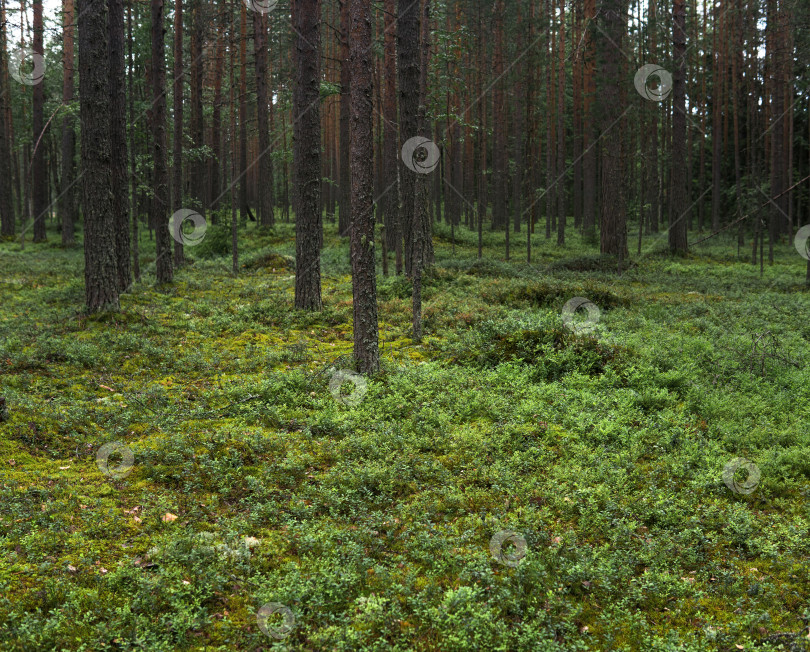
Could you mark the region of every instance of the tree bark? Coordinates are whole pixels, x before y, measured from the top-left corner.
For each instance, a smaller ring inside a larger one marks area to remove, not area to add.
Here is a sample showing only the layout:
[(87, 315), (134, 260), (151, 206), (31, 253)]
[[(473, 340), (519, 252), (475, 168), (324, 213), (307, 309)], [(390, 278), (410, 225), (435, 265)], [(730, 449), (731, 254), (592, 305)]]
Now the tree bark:
[(15, 229), (15, 214), (13, 205), (12, 188), (10, 133), (8, 121), (11, 115), (9, 108), (8, 91), (9, 85), (6, 73), (8, 64), (6, 54), (6, 23), (4, 6), (0, 3), (0, 235), (10, 237), (14, 235)]
[(600, 96), (602, 143), (602, 163), (600, 215), (601, 231), (601, 253), (617, 255), (623, 258), (627, 257), (626, 226), (626, 211), (624, 189), (621, 124), (622, 104), (618, 85), (615, 80), (622, 78), (621, 47), (626, 30), (624, 9), (622, 0), (600, 0), (600, 17), (603, 36), (600, 40), (600, 78), (603, 84)]
[(354, 356), (359, 372), (366, 374), (376, 373), (379, 369), (378, 329), (374, 244), (373, 184), (372, 57), (370, 4), (365, 0), (351, 0), (350, 55), (349, 61), (351, 78), (350, 130), (351, 200), (351, 259), (352, 271)]
[(170, 206), (168, 192), (169, 179), (166, 160), (167, 152), (166, 119), (166, 75), (164, 49), (164, 0), (151, 0), (151, 65), (150, 78), (152, 89), (151, 123), (153, 154), (153, 196), (150, 204), (151, 222), (155, 228), (157, 284), (171, 283), (173, 277), (172, 254), (168, 225), (169, 211)]
[(321, 228), (320, 195), (321, 159), (320, 116), (320, 0), (294, 0), (294, 10), (296, 83), (294, 89), (294, 168), (297, 196), (295, 204), (296, 214), (296, 265), (295, 308), (319, 311), (322, 307), (320, 273), (320, 238)]
[(670, 251), (674, 253), (685, 253), (688, 247), (686, 213), (687, 207), (686, 152), (686, 114), (685, 91), (686, 51), (685, 16), (685, 0), (673, 0), (673, 60), (675, 67), (673, 78), (672, 159), (672, 183), (670, 195), (671, 206), (668, 238)]
[[(173, 136), (173, 151), (172, 210), (174, 214), (183, 208), (183, 158), (184, 114), (183, 57), (183, 0), (175, 0), (174, 31), (174, 38), (173, 111), (174, 115)], [(173, 244), (174, 254), (174, 266), (179, 267), (184, 263), (183, 243), (175, 239)]]
[(340, 78), (340, 139), (339, 152), (340, 156), (339, 171), (339, 206), (338, 231), (341, 236), (346, 236), (350, 235), (351, 215), (350, 208), (351, 204), (350, 157), (350, 90), (351, 76), (349, 59), (350, 51), (349, 37), (350, 23), (350, 0), (340, 0), (340, 59), (341, 63)]
[[(33, 130), (32, 137), (33, 157), (31, 170), (32, 196), (34, 222), (33, 227), (33, 242), (44, 242), (46, 238), (46, 215), (48, 211), (47, 196), (48, 178), (46, 152), (46, 144), (44, 138), (44, 79), (33, 86), (32, 124)], [(43, 7), (42, 0), (33, 0), (33, 26), (34, 32), (32, 48), (35, 53), (44, 55), (43, 44)]]
[(120, 293), (127, 291), (131, 284), (129, 212), (127, 161), (126, 106), (124, 45), (124, 15), (123, 0), (108, 0), (109, 48), (110, 52), (109, 69), (110, 117), (111, 169), (113, 208), (116, 224), (116, 244), (118, 275), (118, 288)]
[(258, 156), (258, 201), (259, 223), (263, 226), (270, 227), (274, 226), (274, 219), (272, 201), (272, 179), (270, 167), (271, 157), (268, 127), (267, 72), (267, 37), (266, 14), (262, 12), (254, 12), (253, 16), (254, 34), (254, 48), (256, 68), (258, 140), (259, 151)]
[(79, 0), (78, 13), (80, 91), (82, 186), (83, 196), (85, 276), (85, 301), (88, 312), (119, 310), (115, 230), (118, 222), (113, 212), (111, 165), (109, 73), (107, 31), (108, 25), (106, 0)]
[[(76, 200), (75, 195), (75, 159), (76, 137), (73, 117), (68, 111), (62, 119), (61, 168), (60, 195), (58, 201), (58, 212), (61, 225), (61, 239), (63, 246), (69, 246), (75, 243)], [(74, 21), (75, 17), (73, 0), (63, 0), (63, 104), (68, 105), (74, 100), (74, 83), (75, 61), (74, 47), (75, 29)]]

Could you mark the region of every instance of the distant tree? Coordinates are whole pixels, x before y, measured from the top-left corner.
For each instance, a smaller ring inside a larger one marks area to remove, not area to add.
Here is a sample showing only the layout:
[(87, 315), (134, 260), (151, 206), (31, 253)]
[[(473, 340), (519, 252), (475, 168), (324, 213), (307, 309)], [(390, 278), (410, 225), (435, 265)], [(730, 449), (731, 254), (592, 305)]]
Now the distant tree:
[(396, 16), (396, 0), (385, 0), (384, 25), (384, 55), (385, 87), (383, 103), (383, 184), (385, 208), (384, 210), (386, 235), (389, 248), (393, 248), (395, 252), (395, 268), (398, 275), (402, 274), (403, 265), (402, 254), (402, 230), (400, 225), (399, 204), (399, 181), (398, 168), (399, 161), (397, 119)]
[(116, 224), (115, 228), (119, 292), (125, 292), (131, 284), (129, 213), (129, 203), (127, 163), (126, 102), (125, 84), (124, 37), (124, 17), (123, 0), (108, 0), (109, 64), (110, 123), (111, 163), (113, 206)]
[(601, 253), (627, 257), (626, 208), (624, 192), (624, 162), (622, 158), (622, 131), (621, 118), (623, 111), (618, 80), (622, 79), (622, 64), (623, 54), (621, 49), (626, 28), (623, 0), (599, 0), (599, 20), (602, 26), (602, 37), (600, 41), (600, 78), (603, 84), (600, 95), (602, 140), (601, 145), (601, 191), (600, 212), (601, 234)]
[(258, 139), (258, 203), (259, 223), (264, 226), (272, 227), (274, 223), (272, 188), (271, 156), (268, 126), (267, 69), (267, 39), (266, 14), (258, 11), (253, 14), (257, 107)]
[(10, 131), (7, 119), (10, 114), (8, 110), (8, 93), (6, 72), (8, 64), (6, 54), (6, 26), (4, 6), (0, 3), (0, 236), (13, 236), (15, 229), (15, 215), (13, 206), (12, 187)]
[[(183, 0), (175, 0), (174, 21), (174, 44), (173, 99), (173, 142), (172, 213), (183, 209), (183, 156), (184, 102), (183, 71)], [(180, 267), (184, 261), (183, 242), (175, 239), (173, 244), (174, 252), (174, 267)]]
[(150, 205), (151, 221), (155, 228), (157, 281), (159, 284), (172, 282), (173, 270), (169, 230), (167, 224), (169, 215), (168, 176), (166, 157), (167, 144), (166, 127), (166, 75), (164, 51), (164, 0), (151, 0), (151, 64), (150, 77), (152, 88), (151, 120), (153, 153), (153, 197)]
[[(74, 244), (74, 227), (76, 219), (75, 178), (75, 158), (76, 138), (73, 115), (68, 110), (62, 119), (61, 166), (59, 197), (57, 206), (61, 227), (61, 241), (65, 246)], [(65, 105), (69, 105), (74, 99), (74, 83), (75, 61), (74, 49), (75, 17), (73, 0), (63, 0), (63, 91), (62, 100)]]
[(340, 60), (341, 64), (340, 79), (340, 123), (339, 132), (340, 136), (339, 149), (340, 153), (338, 190), (339, 194), (339, 205), (338, 230), (340, 235), (345, 236), (350, 235), (351, 213), (350, 150), (350, 126), (349, 122), (350, 110), (350, 92), (351, 76), (349, 59), (350, 51), (349, 37), (350, 25), (350, 0), (340, 0)]
[(108, 88), (109, 54), (107, 37), (108, 23), (106, 0), (79, 0), (78, 13), (80, 91), (82, 185), (83, 197), (85, 273), (85, 299), (88, 312), (119, 310), (118, 274), (115, 231), (117, 223), (113, 210), (111, 160), (110, 122), (111, 104)]
[[(32, 115), (33, 137), (33, 146), (31, 176), (34, 223), (33, 228), (33, 242), (42, 242), (46, 240), (46, 224), (48, 181), (46, 151), (46, 142), (44, 136), (44, 79), (33, 86), (33, 111)], [(33, 26), (34, 30), (33, 45), (33, 52), (44, 56), (43, 43), (43, 7), (42, 0), (33, 0)]]
[(673, 80), (672, 185), (670, 194), (672, 205), (668, 235), (670, 252), (683, 253), (688, 250), (686, 212), (687, 212), (686, 145), (685, 65), (686, 57), (685, 14), (685, 0), (673, 0), (673, 57), (675, 65)]

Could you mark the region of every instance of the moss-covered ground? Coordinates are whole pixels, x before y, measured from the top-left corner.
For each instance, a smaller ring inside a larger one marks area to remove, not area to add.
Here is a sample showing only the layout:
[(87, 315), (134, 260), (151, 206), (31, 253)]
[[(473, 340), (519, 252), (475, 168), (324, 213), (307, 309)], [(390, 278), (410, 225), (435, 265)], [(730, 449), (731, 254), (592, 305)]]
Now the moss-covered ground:
[[(503, 262), (502, 234), (485, 233), (484, 261), (476, 260), (475, 235), (464, 229), (453, 250), (449, 232), (436, 228), (436, 263), (423, 289), (426, 338), (417, 344), (410, 339), (410, 285), (404, 278), (378, 277), (383, 369), (364, 389), (345, 382), (336, 398), (329, 384), (335, 370), (351, 367), (352, 311), (347, 245), (327, 223), (323, 261), (323, 312), (304, 313), (293, 310), (292, 227), (282, 223), (272, 233), (244, 233), (240, 275), (232, 277), (229, 257), (205, 257), (205, 241), (169, 287), (154, 287), (154, 266), (145, 255), (143, 281), (122, 297), (120, 314), (83, 315), (83, 252), (47, 244), (0, 243), (0, 394), (7, 400), (8, 418), (0, 426), (0, 650), (810, 650), (810, 294), (803, 284), (805, 263), (788, 242), (777, 247), (776, 264), (760, 269), (737, 257), (735, 243), (718, 237), (678, 260), (657, 252), (666, 238), (644, 237), (644, 254), (619, 276), (616, 261), (602, 261), (573, 233), (563, 249), (535, 234), (532, 266), (523, 262), (525, 233), (513, 236), (513, 261)], [(592, 333), (563, 324), (561, 308), (572, 297), (588, 297), (601, 311)], [(101, 447), (119, 441), (135, 456), (129, 473), (122, 453), (113, 453), (105, 470), (96, 462)], [(256, 614), (268, 602), (288, 607), (287, 629), (280, 613), (270, 616), (265, 635)], [(727, 485), (723, 470), (738, 457), (752, 461), (748, 478), (741, 467)], [(515, 532), (495, 557), (500, 533)], [(154, 251), (145, 233), (141, 250)]]

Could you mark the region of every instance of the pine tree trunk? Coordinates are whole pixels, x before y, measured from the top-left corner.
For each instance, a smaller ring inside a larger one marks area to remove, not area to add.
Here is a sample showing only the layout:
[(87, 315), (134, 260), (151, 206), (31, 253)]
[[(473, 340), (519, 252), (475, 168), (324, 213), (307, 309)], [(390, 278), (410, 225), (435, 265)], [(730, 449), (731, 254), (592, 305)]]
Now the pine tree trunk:
[(399, 201), (399, 178), (398, 169), (399, 161), (397, 125), (396, 44), (396, 7), (395, 0), (385, 0), (384, 25), (384, 65), (385, 87), (383, 104), (384, 126), (383, 140), (384, 176), (383, 182), (385, 207), (386, 235), (389, 249), (395, 249), (395, 273), (401, 276), (403, 268), (402, 231), (400, 226)]
[[(419, 61), (420, 11), (419, 3), (412, 0), (398, 0), (397, 46), (399, 83), (400, 143), (399, 152), (408, 140), (418, 135), (418, 114), (420, 71)], [(400, 223), (403, 229), (405, 245), (405, 266), (407, 275), (411, 277), (414, 261), (421, 253), (414, 249), (415, 184), (418, 173), (407, 167), (400, 155), (400, 189), (401, 193), (400, 210)]]
[(373, 185), (373, 121), (371, 24), (370, 5), (366, 0), (351, 0), (350, 47), (349, 61), (351, 78), (350, 128), (351, 202), (351, 259), (352, 271), (354, 356), (359, 372), (366, 374), (376, 373), (379, 369), (378, 329), (374, 244)]
[(595, 73), (594, 36), (595, 26), (592, 21), (595, 15), (595, 0), (585, 0), (586, 39), (585, 48), (584, 75), (583, 120), (583, 236), (589, 240), (595, 238), (596, 210), (596, 190), (597, 176), (594, 108), (595, 96)]
[(351, 217), (350, 207), (351, 203), (350, 166), (350, 127), (349, 123), (350, 109), (350, 73), (349, 58), (350, 0), (340, 0), (340, 59), (341, 63), (340, 80), (340, 136), (339, 197), (339, 208), (338, 231), (341, 236), (350, 236)]
[(259, 159), (258, 164), (258, 201), (259, 223), (263, 226), (270, 227), (274, 226), (272, 199), (271, 173), (269, 168), (271, 157), (268, 127), (267, 90), (267, 37), (266, 14), (262, 12), (254, 12), (253, 16), (254, 34), (254, 48), (256, 67), (256, 80)]
[(556, 183), (558, 203), (557, 246), (563, 246), (565, 242), (566, 214), (567, 210), (566, 201), (566, 179), (567, 175), (565, 149), (565, 14), (565, 0), (560, 0), (559, 4), (560, 14), (560, 33), (558, 47), (558, 54), (559, 68), (557, 78), (558, 85), (557, 96), (557, 179)]
[[(33, 230), (33, 242), (42, 242), (46, 241), (46, 213), (48, 212), (47, 195), (48, 175), (47, 171), (46, 144), (43, 137), (44, 131), (44, 80), (33, 85), (32, 136), (33, 157), (31, 173), (33, 212), (34, 219)], [(33, 26), (34, 30), (33, 47), (33, 52), (43, 55), (43, 7), (42, 0), (33, 0)]]
[(8, 121), (10, 116), (8, 93), (9, 84), (7, 74), (8, 66), (6, 54), (6, 21), (4, 5), (0, 4), (0, 235), (10, 237), (15, 234), (15, 214), (13, 205), (12, 188), (10, 132)]
[[(183, 49), (183, 0), (175, 0), (174, 33), (173, 114), (173, 149), (172, 212), (175, 213), (183, 208), (183, 158), (184, 114)], [(184, 262), (183, 243), (175, 239), (173, 244), (175, 268), (179, 268)]]
[(125, 72), (124, 49), (124, 15), (123, 0), (108, 0), (109, 48), (110, 52), (109, 67), (110, 121), (111, 164), (113, 207), (116, 223), (116, 244), (119, 294), (127, 291), (132, 283), (130, 260), (129, 199), (128, 191)]
[(686, 56), (685, 12), (685, 0), (673, 0), (673, 60), (675, 67), (673, 77), (672, 156), (672, 182), (670, 199), (672, 206), (670, 213), (669, 231), (668, 235), (670, 252), (684, 254), (687, 250), (687, 225), (686, 218), (687, 204), (686, 155), (685, 151), (686, 139), (686, 115), (685, 92)]
[(111, 168), (112, 157), (110, 135), (109, 55), (107, 37), (108, 21), (106, 0), (79, 0), (78, 14), (80, 92), (82, 186), (83, 196), (85, 274), (85, 299), (88, 312), (119, 310), (115, 231), (118, 222), (113, 212)]
[(248, 39), (247, 28), (246, 7), (244, 3), (240, 3), (240, 77), (239, 100), (239, 137), (240, 141), (239, 182), (239, 196), (240, 216), (241, 222), (246, 223), (248, 216), (247, 171), (247, 80), (246, 43)]
[[(493, 222), (495, 228), (507, 227), (507, 240), (508, 238), (508, 221), (506, 215), (507, 160), (506, 139), (506, 112), (503, 74), (504, 70), (504, 51), (503, 16), (504, 4), (503, 0), (496, 0), (493, 11), (494, 29), (494, 49), (493, 74), (495, 79), (493, 91), (493, 121), (494, 159), (493, 179), (494, 189)], [(509, 255), (507, 244), (506, 259)]]
[(139, 281), (141, 277), (140, 270), (139, 245), (139, 220), (137, 198), (137, 190), (135, 148), (135, 132), (133, 78), (134, 74), (133, 46), (132, 27), (133, 22), (132, 13), (132, 3), (127, 3), (127, 32), (129, 69), (128, 76), (128, 88), (129, 92), (128, 105), (130, 129), (129, 134), (129, 156), (131, 191), (132, 237), (132, 271), (134, 280)]
[(150, 221), (155, 231), (157, 284), (171, 283), (173, 277), (172, 253), (168, 223), (170, 205), (168, 190), (169, 178), (166, 159), (167, 153), (166, 114), (166, 72), (164, 50), (164, 0), (151, 0), (151, 65), (150, 78), (152, 89), (151, 121), (153, 161), (153, 196), (150, 206)]
[(626, 30), (624, 9), (622, 0), (600, 0), (600, 16), (596, 19), (601, 21), (602, 29), (600, 67), (599, 78), (604, 82), (600, 94), (602, 143), (601, 148), (602, 161), (600, 214), (601, 240), (601, 252), (627, 258), (626, 230), (626, 214), (623, 173), (621, 116), (623, 111), (619, 89), (614, 80), (622, 78), (622, 43)]
[[(58, 213), (61, 224), (61, 239), (63, 246), (69, 246), (75, 243), (74, 229), (76, 220), (75, 179), (75, 158), (76, 138), (73, 116), (68, 113), (62, 119), (61, 164), (61, 173), (60, 194), (58, 201)], [(75, 62), (74, 47), (75, 23), (74, 0), (63, 0), (63, 103), (67, 105), (74, 101), (74, 82)]]
[(320, 273), (320, 246), (321, 221), (320, 204), (321, 148), (320, 126), (320, 0), (295, 0), (293, 22), (295, 29), (295, 55), (296, 81), (294, 89), (294, 168), (296, 191), (296, 263), (295, 308), (319, 311), (322, 307)]

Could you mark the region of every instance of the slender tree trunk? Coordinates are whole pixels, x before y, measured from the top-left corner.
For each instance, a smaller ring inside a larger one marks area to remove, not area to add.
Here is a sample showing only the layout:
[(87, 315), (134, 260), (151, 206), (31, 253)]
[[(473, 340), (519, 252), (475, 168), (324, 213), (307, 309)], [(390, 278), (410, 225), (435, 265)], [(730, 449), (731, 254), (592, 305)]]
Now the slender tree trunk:
[(595, 98), (594, 25), (593, 21), (595, 14), (595, 0), (585, 0), (586, 39), (585, 48), (584, 73), (583, 124), (583, 234), (587, 240), (595, 238), (596, 210), (596, 178), (597, 174), (596, 161), (595, 124), (593, 107)]
[[(174, 38), (173, 111), (174, 115), (173, 138), (173, 151), (172, 210), (174, 214), (183, 208), (183, 149), (184, 127), (183, 44), (183, 0), (175, 0), (174, 31)], [(175, 239), (173, 244), (174, 252), (174, 267), (179, 268), (184, 262), (183, 242)]]
[[(419, 62), (420, 10), (419, 3), (412, 0), (398, 0), (397, 44), (399, 87), (400, 139), (401, 143), (399, 149), (410, 139), (418, 135), (418, 115), (420, 68)], [(400, 223), (403, 228), (405, 244), (405, 260), (406, 274), (411, 276), (414, 261), (421, 253), (414, 250), (415, 181), (418, 173), (407, 167), (404, 161), (400, 165), (400, 179), (401, 201)]]
[(117, 221), (113, 209), (113, 199), (110, 191), (111, 185), (110, 96), (108, 90), (109, 60), (107, 6), (105, 0), (79, 0), (78, 15), (80, 90), (82, 186), (83, 194), (85, 274), (85, 298), (87, 311), (119, 310), (115, 232)]
[(246, 7), (244, 3), (240, 3), (240, 78), (239, 101), (239, 119), (240, 141), (239, 191), (240, 219), (245, 224), (248, 218), (247, 161), (247, 80), (246, 45), (248, 39), (247, 28)]
[(110, 57), (109, 62), (110, 124), (111, 164), (113, 207), (116, 223), (115, 227), (119, 293), (127, 291), (132, 282), (130, 259), (129, 205), (127, 167), (126, 98), (125, 85), (124, 37), (124, 15), (123, 0), (108, 0), (108, 24)]
[(164, 0), (151, 0), (151, 66), (150, 79), (152, 87), (151, 125), (152, 129), (153, 163), (153, 196), (150, 206), (151, 222), (155, 230), (157, 284), (171, 283), (173, 277), (172, 254), (170, 242), (170, 234), (167, 226), (170, 205), (168, 191), (169, 178), (166, 159), (167, 153), (166, 114), (166, 74), (164, 50)]
[(600, 213), (601, 229), (601, 253), (627, 258), (626, 228), (626, 212), (624, 190), (621, 117), (623, 109), (619, 89), (613, 80), (622, 78), (622, 43), (626, 30), (624, 9), (622, 0), (600, 0), (600, 19), (602, 25), (600, 78), (604, 84), (600, 94), (602, 143), (601, 149), (602, 165)]
[(350, 109), (350, 69), (349, 60), (350, 0), (340, 0), (340, 59), (341, 63), (340, 82), (340, 125), (339, 206), (338, 233), (342, 236), (349, 236), (350, 232), (351, 218), (350, 208), (351, 204), (350, 166), (350, 127), (349, 123)]
[(558, 215), (557, 246), (563, 246), (565, 242), (566, 214), (567, 210), (566, 201), (566, 180), (567, 174), (566, 170), (565, 129), (565, 0), (559, 0), (560, 16), (560, 30), (558, 50), (559, 68), (557, 79), (558, 83), (557, 98), (557, 181)]
[[(47, 198), (48, 175), (47, 171), (46, 144), (43, 137), (44, 133), (44, 80), (33, 85), (33, 106), (32, 119), (33, 131), (32, 136), (33, 156), (31, 172), (34, 225), (33, 226), (33, 242), (42, 242), (46, 241), (46, 215), (48, 211)], [(42, 0), (33, 0), (33, 25), (34, 29), (33, 46), (33, 51), (44, 56), (43, 41), (43, 7)]]
[[(503, 18), (504, 4), (503, 0), (496, 0), (493, 10), (494, 30), (494, 49), (493, 72), (495, 79), (493, 91), (493, 105), (494, 175), (494, 191), (493, 222), (495, 228), (507, 227), (507, 244), (508, 242), (508, 221), (506, 215), (506, 205), (507, 169), (508, 163), (506, 145), (506, 111), (503, 72), (504, 74), (504, 49)], [(508, 243), (505, 258), (509, 259)]]
[(9, 120), (11, 115), (8, 96), (9, 83), (7, 75), (8, 66), (6, 52), (6, 18), (4, 5), (0, 2), (0, 235), (11, 238), (15, 232), (15, 216), (13, 204), (12, 189), (10, 130)]
[(672, 206), (670, 217), (668, 238), (670, 251), (674, 253), (685, 253), (687, 249), (687, 223), (685, 219), (687, 208), (686, 165), (686, 115), (685, 92), (686, 57), (685, 10), (684, 0), (673, 0), (673, 58), (675, 66), (673, 80), (672, 182), (670, 199)]
[(319, 0), (294, 0), (294, 10), (296, 83), (294, 89), (294, 160), (296, 192), (296, 266), (295, 307), (299, 309), (320, 310), (322, 306), (320, 274), (320, 241), (321, 227), (320, 194), (321, 158), (320, 145), (320, 4)]
[(256, 12), (253, 14), (254, 36), (254, 49), (256, 65), (257, 111), (259, 159), (258, 164), (258, 203), (259, 221), (262, 226), (270, 227), (274, 226), (274, 220), (272, 204), (272, 177), (270, 169), (271, 154), (268, 128), (267, 71), (267, 38), (266, 13)]
[[(74, 117), (67, 111), (62, 120), (61, 163), (61, 173), (60, 196), (58, 200), (58, 212), (61, 224), (61, 238), (63, 246), (69, 246), (75, 243), (74, 227), (76, 218), (75, 181), (75, 159), (76, 137), (74, 127)], [(74, 83), (75, 61), (74, 49), (75, 17), (73, 0), (63, 0), (63, 104), (70, 105), (74, 98)]]
[(133, 22), (132, 13), (132, 2), (127, 4), (127, 32), (129, 69), (128, 74), (128, 105), (130, 129), (129, 134), (129, 156), (131, 191), (132, 239), (132, 271), (134, 280), (139, 281), (141, 277), (140, 270), (139, 247), (139, 221), (137, 199), (136, 163), (135, 154), (135, 132), (133, 80), (134, 70), (132, 26)]
[(359, 371), (365, 374), (376, 373), (379, 369), (378, 327), (374, 243), (373, 186), (373, 123), (371, 23), (370, 4), (365, 0), (351, 0), (350, 46), (351, 90), (350, 135), (351, 193), (351, 260), (352, 268), (354, 357)]
[(383, 104), (384, 127), (383, 139), (384, 177), (383, 184), (385, 203), (386, 236), (389, 249), (393, 248), (395, 252), (395, 269), (397, 275), (401, 275), (403, 268), (402, 231), (400, 227), (399, 200), (399, 179), (398, 168), (399, 162), (397, 121), (396, 52), (396, 0), (385, 0), (384, 25), (384, 60), (385, 88)]

